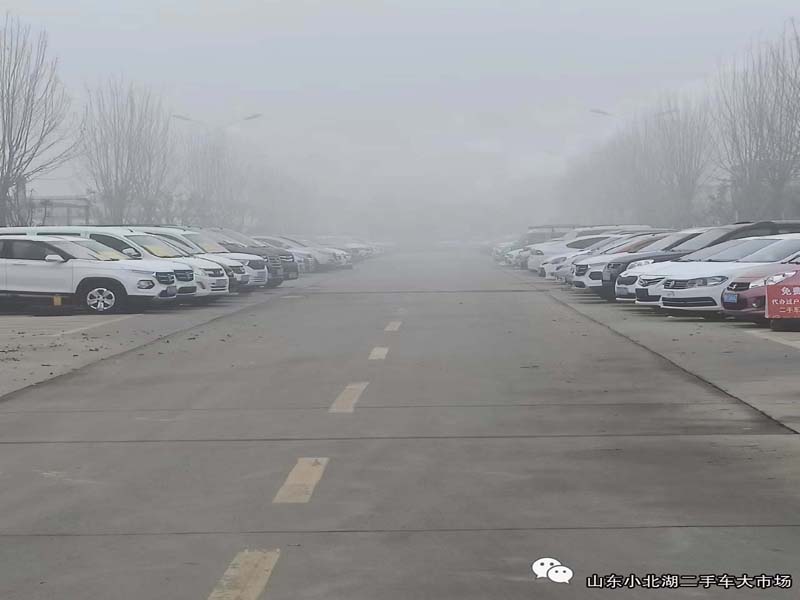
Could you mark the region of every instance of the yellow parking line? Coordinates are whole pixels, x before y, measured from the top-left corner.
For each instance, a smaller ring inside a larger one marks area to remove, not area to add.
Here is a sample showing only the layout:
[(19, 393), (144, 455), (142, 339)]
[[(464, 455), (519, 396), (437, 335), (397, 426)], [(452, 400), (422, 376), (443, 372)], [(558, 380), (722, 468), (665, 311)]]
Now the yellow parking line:
[(208, 598), (208, 600), (258, 600), (266, 587), (269, 579), (280, 555), (280, 549), (270, 550), (244, 550), (236, 555)]
[(369, 360), (384, 360), (388, 354), (389, 348), (387, 347), (376, 347), (371, 350), (369, 357)]
[(328, 412), (335, 413), (353, 413), (356, 404), (368, 385), (368, 382), (355, 382), (347, 385), (343, 391), (338, 396), (331, 406)]
[(384, 331), (391, 332), (395, 332), (399, 330), (402, 324), (402, 321), (390, 321), (386, 326), (384, 330)]
[(316, 486), (320, 479), (330, 459), (325, 457), (307, 457), (298, 459), (296, 464), (273, 499), (273, 503), (305, 503), (309, 502)]

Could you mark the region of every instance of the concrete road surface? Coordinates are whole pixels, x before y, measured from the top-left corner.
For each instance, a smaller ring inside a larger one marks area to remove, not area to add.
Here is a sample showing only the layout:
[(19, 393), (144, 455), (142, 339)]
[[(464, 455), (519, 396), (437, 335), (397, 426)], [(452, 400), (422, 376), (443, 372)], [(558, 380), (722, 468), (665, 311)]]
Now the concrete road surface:
[[(791, 598), (797, 589), (760, 589), (741, 574), (800, 577), (800, 444), (792, 429), (555, 299), (538, 280), (501, 269), (476, 252), (450, 251), (383, 256), (313, 285), (11, 395), (0, 402), (0, 597), (4, 600), (235, 600), (360, 600), (612, 598)], [(557, 559), (575, 574), (568, 584), (534, 576), (530, 564), (542, 557)], [(644, 589), (645, 581), (671, 582), (660, 575), (683, 575), (680, 589)], [(614, 590), (586, 587), (593, 573), (605, 585), (638, 585)], [(737, 591), (709, 581), (725, 574), (744, 587)]]

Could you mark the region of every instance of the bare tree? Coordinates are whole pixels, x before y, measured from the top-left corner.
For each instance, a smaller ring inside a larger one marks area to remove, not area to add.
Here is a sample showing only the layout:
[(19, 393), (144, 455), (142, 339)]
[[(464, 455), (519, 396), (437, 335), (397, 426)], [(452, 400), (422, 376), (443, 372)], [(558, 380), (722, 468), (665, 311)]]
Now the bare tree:
[(75, 143), (68, 125), (71, 101), (57, 75), (58, 59), (49, 57), (47, 36), (44, 31), (34, 36), (29, 26), (22, 25), (18, 19), (6, 15), (0, 30), (0, 226), (30, 223), (31, 207), (25, 192), (27, 182), (61, 165), (73, 155)]
[(680, 100), (671, 96), (665, 96), (659, 104), (655, 113), (649, 118), (651, 134), (650, 160), (652, 164), (654, 176), (660, 189), (656, 199), (662, 209), (663, 223), (682, 227), (691, 224), (695, 215), (695, 202), (709, 170), (713, 148), (711, 114), (706, 103), (699, 103), (686, 99)]
[(148, 89), (113, 78), (100, 87), (89, 91), (83, 131), (83, 160), (85, 169), (102, 205), (105, 220), (112, 223), (143, 222), (158, 222), (165, 212), (175, 181), (172, 169), (174, 165), (174, 145), (170, 128), (170, 116), (160, 99)]
[(247, 198), (248, 184), (250, 178), (242, 160), (231, 147), (222, 131), (206, 133), (189, 137), (184, 146), (182, 188), (183, 186), (183, 203), (179, 212), (181, 221), (204, 225), (223, 225), (241, 228), (250, 213)]

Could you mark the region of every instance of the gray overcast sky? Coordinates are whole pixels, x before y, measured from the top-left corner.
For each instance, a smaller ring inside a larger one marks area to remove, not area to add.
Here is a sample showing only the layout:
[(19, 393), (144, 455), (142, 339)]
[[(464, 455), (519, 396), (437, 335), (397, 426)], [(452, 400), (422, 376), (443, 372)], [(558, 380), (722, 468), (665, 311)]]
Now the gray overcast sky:
[(774, 35), (798, 7), (796, 0), (587, 0), (579, 2), (491, 0), (226, 0), (70, 0), (6, 0), (5, 6), (31, 24), (48, 28), (53, 49), (61, 57), (63, 77), (78, 95), (84, 85), (120, 73), (162, 91), (175, 111), (220, 125), (245, 113), (262, 112), (267, 116), (231, 133), (258, 148), (258, 154), (273, 167), (334, 196), (409, 201), (435, 196), (458, 202), (491, 199), (520, 189), (530, 177), (559, 170), (565, 156), (574, 155), (613, 129), (613, 120), (588, 113), (592, 106), (623, 114), (642, 109), (660, 91), (694, 87), (757, 38)]

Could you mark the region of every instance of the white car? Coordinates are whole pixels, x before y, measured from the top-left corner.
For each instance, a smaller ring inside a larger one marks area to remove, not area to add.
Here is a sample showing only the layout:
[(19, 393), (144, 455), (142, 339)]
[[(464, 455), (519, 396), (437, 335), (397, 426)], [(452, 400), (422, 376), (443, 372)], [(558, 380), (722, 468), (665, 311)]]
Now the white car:
[(300, 269), (309, 272), (316, 271), (316, 264), (319, 264), (319, 257), (326, 261), (326, 258), (312, 249), (303, 247), (293, 244), (288, 241), (276, 236), (254, 235), (254, 239), (281, 249), (287, 250), (293, 254)]
[(530, 253), (527, 259), (526, 267), (529, 271), (539, 272), (542, 263), (549, 258), (564, 255), (570, 255), (595, 245), (599, 242), (603, 242), (611, 237), (611, 232), (578, 237), (568, 240), (554, 240), (537, 244), (533, 244), (529, 246)]
[(229, 277), (233, 277), (237, 285), (237, 289), (246, 290), (266, 286), (268, 279), (267, 264), (263, 257), (245, 253), (230, 252), (218, 242), (199, 232), (178, 227), (156, 226), (137, 226), (136, 229), (162, 237), (190, 254), (210, 260), (230, 269)]
[[(729, 241), (671, 262), (659, 263), (643, 267), (636, 287), (637, 304), (657, 302), (657, 306), (674, 312), (715, 313), (722, 310), (721, 296), (731, 278), (760, 264), (779, 262), (800, 252), (800, 234), (781, 234)], [(638, 289), (643, 289), (646, 293), (640, 293)]]
[(656, 245), (668, 232), (654, 234), (637, 234), (619, 244), (614, 244), (610, 249), (577, 259), (573, 262), (575, 271), (572, 283), (574, 287), (582, 289), (589, 289), (596, 292), (601, 292), (604, 286), (603, 273), (608, 263), (634, 252), (646, 251), (649, 246)]
[(94, 240), (118, 251), (133, 259), (166, 260), (182, 265), (181, 269), (176, 270), (176, 274), (179, 298), (190, 299), (195, 298), (207, 300), (228, 294), (228, 279), (224, 271), (218, 264), (199, 258), (191, 256), (160, 238), (126, 227), (82, 226), (39, 226), (41, 227), (7, 228), (2, 231), (13, 230), (31, 235), (51, 235), (81, 237)]
[(4, 233), (0, 237), (0, 296), (13, 297), (67, 297), (94, 313), (111, 313), (121, 311), (135, 304), (143, 305), (173, 300), (178, 296), (174, 271), (184, 269), (183, 265), (166, 261), (134, 260), (93, 240), (52, 236), (15, 235)]

